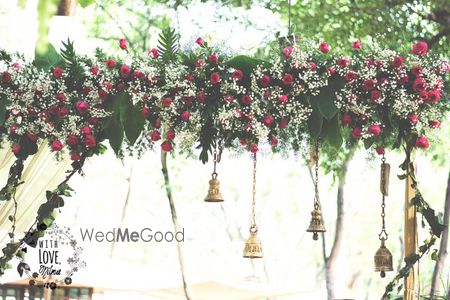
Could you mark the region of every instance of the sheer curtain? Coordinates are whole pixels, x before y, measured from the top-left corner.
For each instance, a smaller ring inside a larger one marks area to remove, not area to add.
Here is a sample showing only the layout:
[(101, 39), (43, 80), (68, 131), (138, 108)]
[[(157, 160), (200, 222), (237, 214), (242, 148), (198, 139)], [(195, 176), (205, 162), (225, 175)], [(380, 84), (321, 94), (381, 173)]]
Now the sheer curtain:
[[(22, 238), (24, 233), (33, 223), (35, 219), (38, 207), (45, 201), (45, 191), (54, 189), (65, 176), (65, 172), (70, 166), (71, 161), (66, 157), (61, 161), (56, 161), (54, 153), (51, 152), (46, 142), (43, 142), (39, 147), (38, 152), (33, 156), (28, 158), (25, 163), (22, 178), (23, 184), (20, 185), (16, 193), (16, 198), (18, 203), (16, 227), (16, 239)], [(8, 232), (10, 231), (12, 223), (8, 220), (8, 216), (13, 214), (14, 210), (14, 201), (0, 202), (0, 247), (2, 247), (9, 241)], [(0, 184), (2, 188), (6, 183), (9, 169), (15, 160), (14, 156), (9, 149), (0, 149)]]

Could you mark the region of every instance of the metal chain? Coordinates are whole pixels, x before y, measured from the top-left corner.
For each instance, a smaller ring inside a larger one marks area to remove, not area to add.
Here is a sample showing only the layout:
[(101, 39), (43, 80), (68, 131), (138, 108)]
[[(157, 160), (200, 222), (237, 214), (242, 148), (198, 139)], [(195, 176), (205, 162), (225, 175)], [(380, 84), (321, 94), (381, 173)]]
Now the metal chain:
[(384, 153), (382, 157), (381, 174), (381, 180), (382, 200), (381, 209), (382, 227), (381, 231), (379, 235), (379, 240), (384, 241), (388, 239), (388, 235), (385, 228), (385, 193), (386, 189), (385, 174), (386, 159), (384, 155)]
[(315, 182), (314, 180), (315, 190), (314, 205), (315, 209), (319, 209), (319, 186), (318, 188), (319, 180), (319, 155), (319, 145), (320, 143), (318, 139), (315, 144), (314, 154), (315, 166)]
[(218, 159), (217, 148), (214, 148), (213, 155), (213, 164), (214, 162), (212, 177), (214, 179), (216, 179), (218, 174), (217, 174), (216, 170)]
[(250, 229), (251, 232), (257, 232), (256, 217), (256, 173), (257, 161), (257, 157), (256, 153), (254, 153), (253, 160), (253, 180), (252, 199), (252, 223)]

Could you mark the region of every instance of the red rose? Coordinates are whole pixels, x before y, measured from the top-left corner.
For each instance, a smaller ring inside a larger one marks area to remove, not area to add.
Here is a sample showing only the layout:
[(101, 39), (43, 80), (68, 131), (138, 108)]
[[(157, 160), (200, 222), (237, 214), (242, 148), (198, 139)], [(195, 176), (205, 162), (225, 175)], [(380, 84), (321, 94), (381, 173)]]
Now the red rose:
[(61, 141), (57, 140), (53, 142), (51, 146), (51, 149), (54, 151), (61, 151), (63, 147), (63, 143), (62, 145)]
[(288, 124), (288, 120), (286, 119), (281, 119), (279, 122), (279, 126), (281, 129), (285, 129), (286, 128)]
[(127, 50), (127, 43), (126, 39), (122, 38), (119, 40), (119, 45), (122, 50)]
[(62, 108), (58, 111), (58, 117), (62, 118), (68, 115), (68, 113), (69, 113), (67, 108), (64, 107)]
[(189, 121), (190, 117), (190, 112), (188, 111), (184, 111), (183, 113), (182, 111), (181, 118), (182, 120), (186, 122)]
[(130, 66), (129, 68), (127, 65), (122, 65), (120, 68), (120, 76), (123, 78), (128, 78), (131, 72)]
[(319, 46), (320, 51), (324, 53), (325, 54), (326, 54), (330, 51), (330, 47), (328, 43), (324, 42), (322, 42)]
[(210, 82), (213, 84), (218, 84), (221, 80), (219, 74), (217, 72), (213, 72), (210, 76)]
[(165, 152), (171, 152), (172, 150), (172, 146), (170, 142), (168, 141), (166, 141), (161, 144), (161, 149)]
[(417, 114), (409, 114), (411, 115), (407, 115), (409, 116), (407, 117), (409, 121), (413, 124), (416, 124), (418, 122), (419, 118)]
[(146, 106), (144, 106), (141, 110), (141, 112), (146, 119), (150, 114), (150, 109)]
[(337, 63), (339, 67), (344, 68), (348, 66), (350, 62), (350, 59), (348, 58), (338, 58)]
[(124, 89), (128, 86), (124, 83), (121, 82), (117, 84), (116, 87), (117, 91), (122, 92), (120, 91), (126, 90)]
[(116, 64), (116, 62), (114, 60), (110, 59), (109, 58), (106, 62), (106, 64), (107, 68), (112, 69), (114, 69)]
[(363, 85), (363, 87), (364, 89), (369, 91), (374, 89), (375, 87), (375, 81), (371, 79), (367, 79), (369, 80), (364, 80)]
[(66, 98), (64, 93), (58, 93), (58, 95), (57, 93), (55, 97), (56, 99), (57, 100), (61, 102), (64, 102)]
[(208, 59), (211, 63), (218, 64), (218, 57), (216, 53), (212, 53), (209, 57)]
[(252, 103), (252, 99), (251, 97), (247, 95), (243, 95), (241, 98), (241, 101), (243, 105), (248, 106)]
[(250, 151), (253, 153), (257, 153), (258, 151), (259, 150), (257, 145), (256, 144), (252, 144), (250, 148)]
[(357, 51), (361, 49), (362, 45), (362, 42), (358, 41), (355, 41), (352, 45), (352, 49)]
[(10, 73), (6, 71), (2, 73), (2, 81), (5, 83), (7, 83), (11, 81), (11, 77), (12, 78)]
[(403, 66), (404, 62), (404, 57), (402, 56), (396, 56), (392, 62), (391, 60), (391, 66), (393, 66), (395, 68), (401, 68), (399, 67)]
[(328, 67), (327, 70), (327, 72), (329, 76), (333, 75), (336, 71), (337, 70), (333, 67)]
[(89, 110), (89, 104), (87, 102), (83, 101), (78, 101), (76, 104), (76, 108), (80, 114), (84, 114), (88, 112)]
[(288, 101), (288, 96), (286, 95), (280, 95), (278, 99), (280, 104), (283, 105), (287, 103)]
[(159, 57), (159, 54), (158, 49), (154, 48), (153, 48), (147, 52), (147, 55), (150, 57), (148, 58), (155, 59)]
[(204, 40), (200, 37), (199, 36), (196, 40), (196, 43), (201, 46), (204, 45)]
[(187, 74), (185, 78), (186, 78), (187, 81), (193, 81), (194, 77), (193, 74), (189, 73), (191, 74)]
[(405, 74), (401, 74), (400, 77), (400, 82), (403, 84), (407, 84), (409, 79), (409, 76), (408, 75), (404, 73)]
[(88, 120), (89, 124), (94, 125), (96, 125), (98, 122), (98, 118), (94, 117), (89, 117)]
[(91, 66), (90, 69), (90, 71), (92, 75), (96, 76), (98, 75), (100, 71), (98, 67), (94, 65), (95, 66)]
[(166, 98), (162, 100), (162, 106), (165, 107), (169, 107), (171, 106), (173, 101), (171, 100), (173, 99), (168, 98)]
[(380, 91), (378, 90), (372, 90), (371, 93), (371, 101), (378, 104), (380, 102), (381, 96), (382, 96)]
[(91, 135), (86, 135), (88, 136), (85, 136), (84, 140), (84, 144), (89, 148), (95, 148), (97, 145), (95, 137)]
[(440, 100), (441, 96), (441, 93), (439, 91), (435, 90), (432, 90), (428, 92), (428, 96), (426, 100), (430, 105), (432, 105), (436, 103)]
[(192, 97), (184, 96), (183, 95), (182, 100), (185, 105), (192, 105), (193, 101)]
[(437, 120), (430, 120), (429, 122), (429, 126), (432, 128), (439, 128), (441, 124), (441, 122)]
[(286, 47), (282, 50), (282, 52), (284, 57), (286, 58), (290, 58), (292, 56), (294, 49), (292, 46), (288, 46)]
[(274, 120), (272, 116), (268, 115), (266, 116), (265, 116), (264, 120), (264, 124), (269, 127), (272, 125)]
[(317, 70), (317, 64), (313, 62), (310, 62), (309, 61), (308, 66), (311, 71), (313, 71)]
[(81, 133), (81, 134), (85, 136), (92, 135), (92, 131), (90, 127), (88, 126), (84, 126), (83, 128), (82, 126)]
[(78, 144), (79, 142), (79, 138), (75, 135), (72, 134), (68, 135), (66, 139), (66, 143), (71, 146), (74, 146)]
[(376, 153), (379, 155), (383, 155), (385, 154), (385, 150), (384, 147), (379, 146), (377, 147), (376, 148)]
[(379, 136), (381, 132), (381, 129), (379, 125), (377, 124), (373, 124), (368, 127), (368, 132), (375, 136)]
[(354, 128), (352, 131), (352, 137), (356, 139), (358, 139), (362, 137), (362, 129), (357, 127), (358, 128)]
[(421, 136), (416, 139), (416, 143), (415, 144), (416, 148), (421, 148), (425, 149), (429, 148), (429, 142), (427, 138), (423, 136)]
[(276, 147), (278, 145), (278, 141), (277, 137), (273, 137), (271, 140), (271, 143), (272, 147)]
[(230, 104), (234, 101), (234, 97), (232, 95), (229, 95), (225, 96), (225, 101), (229, 104)]
[(200, 60), (197, 60), (195, 64), (196, 68), (200, 68), (200, 69), (205, 67), (205, 62), (203, 60), (199, 59)]
[(107, 89), (111, 89), (113, 86), (111, 82), (104, 82), (103, 84), (103, 88), (104, 87)]
[(282, 81), (284, 85), (288, 86), (292, 85), (294, 79), (292, 75), (293, 74), (287, 73), (282, 77)]
[(84, 95), (88, 95), (92, 90), (92, 88), (88, 86), (85, 86), (83, 89), (83, 93)]
[(247, 141), (245, 139), (241, 139), (240, 142), (241, 146), (246, 146), (247, 145)]
[(156, 119), (153, 123), (154, 127), (158, 129), (161, 128), (161, 123), (160, 119)]
[(426, 90), (422, 90), (419, 94), (420, 98), (423, 99), (427, 99), (428, 97), (428, 92)]
[(196, 98), (200, 103), (204, 103), (206, 99), (206, 95), (204, 91), (202, 91), (198, 93), (196, 97)]
[(352, 118), (350, 114), (346, 113), (344, 113), (341, 117), (341, 123), (344, 125), (348, 125), (352, 123)]
[(21, 146), (18, 144), (14, 144), (11, 149), (11, 150), (14, 154), (18, 155), (21, 150)]
[(174, 131), (170, 130), (166, 132), (166, 138), (170, 141), (171, 141), (175, 138), (175, 134)]
[(60, 68), (56, 67), (52, 69), (52, 71), (53, 77), (57, 78), (61, 78), (64, 72), (64, 70)]
[(347, 72), (344, 76), (344, 80), (348, 82), (353, 81), (357, 79), (357, 73), (353, 71), (351, 71)]
[(237, 80), (238, 81), (242, 80), (244, 76), (244, 74), (241, 70), (237, 70), (233, 72), (232, 77), (232, 78)]
[(270, 76), (268, 75), (263, 75), (261, 79), (259, 81), (259, 85), (264, 88), (266, 88), (270, 86), (272, 81)]
[(427, 85), (424, 79), (420, 77), (418, 78), (416, 78), (413, 83), (413, 90), (417, 92), (420, 92), (426, 89)]
[(102, 89), (99, 89), (98, 91), (98, 95), (100, 99), (104, 101), (107, 100), (108, 96), (107, 92)]
[(149, 139), (155, 142), (161, 139), (161, 135), (160, 132), (155, 130), (156, 131), (152, 131), (149, 135)]
[(74, 161), (80, 161), (81, 159), (81, 157), (79, 153), (74, 152), (72, 153), (71, 154), (71, 160)]
[(35, 142), (38, 140), (38, 135), (37, 135), (33, 133), (27, 133), (27, 136), (30, 141)]
[(412, 49), (412, 53), (413, 53), (420, 56), (421, 55), (425, 55), (427, 53), (428, 47), (427, 43), (423, 42), (419, 42), (415, 44), (413, 44)]
[(422, 75), (423, 70), (421, 66), (415, 66), (411, 68), (411, 72), (414, 76), (418, 77)]

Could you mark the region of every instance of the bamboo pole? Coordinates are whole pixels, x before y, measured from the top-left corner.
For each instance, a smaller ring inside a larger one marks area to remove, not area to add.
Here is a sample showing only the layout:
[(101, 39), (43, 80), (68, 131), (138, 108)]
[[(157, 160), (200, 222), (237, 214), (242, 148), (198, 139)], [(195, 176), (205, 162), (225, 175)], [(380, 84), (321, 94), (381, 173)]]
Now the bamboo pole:
[[(405, 207), (404, 230), (404, 245), (405, 257), (416, 252), (417, 223), (416, 214), (416, 208), (414, 205), (410, 205), (411, 200), (415, 195), (415, 190), (411, 186), (413, 180), (410, 175), (410, 169), (415, 170), (415, 154), (414, 149), (412, 154), (411, 152), (411, 163), (413, 168), (408, 167), (405, 190)], [(413, 300), (415, 295), (415, 268), (413, 267), (410, 271), (408, 275), (404, 280), (404, 300)]]

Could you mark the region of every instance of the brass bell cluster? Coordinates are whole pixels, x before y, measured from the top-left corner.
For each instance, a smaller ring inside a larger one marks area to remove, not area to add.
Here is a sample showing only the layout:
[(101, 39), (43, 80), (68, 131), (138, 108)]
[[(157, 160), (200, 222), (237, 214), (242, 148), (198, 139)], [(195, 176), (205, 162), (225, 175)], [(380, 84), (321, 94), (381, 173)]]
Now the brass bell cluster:
[(257, 258), (263, 258), (262, 246), (261, 242), (257, 236), (258, 228), (256, 224), (256, 168), (257, 162), (256, 157), (256, 153), (254, 153), (253, 158), (253, 179), (252, 202), (252, 211), (250, 231), (250, 236), (246, 241), (243, 253), (243, 257), (252, 259)]
[(313, 240), (318, 240), (318, 233), (326, 232), (323, 219), (322, 213), (320, 208), (319, 197), (318, 181), (319, 157), (319, 141), (317, 140), (315, 145), (314, 154), (313, 158), (315, 163), (315, 180), (314, 184), (315, 188), (314, 209), (311, 213), (311, 219), (310, 224), (306, 232), (313, 232)]
[(214, 150), (214, 169), (213, 171), (211, 180), (209, 180), (209, 187), (207, 195), (204, 200), (206, 202), (221, 202), (225, 201), (220, 191), (220, 182), (217, 178), (218, 175), (216, 171), (217, 163), (220, 162), (221, 154), (221, 150), (218, 154), (216, 150)]
[(385, 162), (386, 160), (383, 154), (381, 168), (381, 173), (380, 188), (382, 195), (382, 202), (381, 206), (382, 210), (381, 214), (382, 220), (382, 228), (379, 237), (381, 244), (379, 248), (376, 252), (374, 258), (375, 268), (375, 272), (380, 272), (380, 275), (383, 279), (386, 275), (386, 272), (393, 271), (393, 260), (392, 255), (388, 248), (384, 245), (388, 237), (385, 227), (385, 197), (388, 196), (388, 185), (389, 181), (390, 165)]

